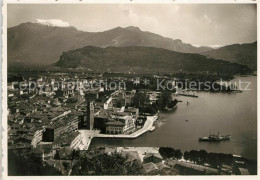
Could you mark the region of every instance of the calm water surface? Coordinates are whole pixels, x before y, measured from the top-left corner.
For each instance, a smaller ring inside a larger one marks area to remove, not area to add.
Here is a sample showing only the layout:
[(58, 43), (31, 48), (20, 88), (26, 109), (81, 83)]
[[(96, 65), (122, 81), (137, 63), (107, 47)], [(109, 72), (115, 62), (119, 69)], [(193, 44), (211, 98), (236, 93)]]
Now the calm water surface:
[[(250, 91), (243, 91), (243, 93), (234, 93), (230, 94), (218, 93), (197, 92), (198, 98), (184, 97), (180, 96), (176, 99), (184, 101), (177, 104), (179, 106), (173, 112), (167, 113), (160, 113), (159, 120), (155, 123), (156, 129), (155, 131), (147, 133), (135, 139), (117, 139), (97, 138), (93, 139), (91, 146), (99, 145), (114, 146), (167, 146), (180, 149), (183, 151), (195, 149), (197, 150), (204, 149), (209, 152), (217, 152), (238, 154), (251, 159), (257, 159), (257, 88), (257, 77), (239, 77), (240, 80), (251, 82)], [(211, 142), (199, 142), (198, 137), (208, 136), (210, 132), (217, 134), (219, 130), (222, 135), (228, 134), (232, 135), (232, 140), (218, 143)], [(189, 105), (187, 105), (186, 101), (189, 101)], [(190, 120), (187, 122), (184, 120)]]

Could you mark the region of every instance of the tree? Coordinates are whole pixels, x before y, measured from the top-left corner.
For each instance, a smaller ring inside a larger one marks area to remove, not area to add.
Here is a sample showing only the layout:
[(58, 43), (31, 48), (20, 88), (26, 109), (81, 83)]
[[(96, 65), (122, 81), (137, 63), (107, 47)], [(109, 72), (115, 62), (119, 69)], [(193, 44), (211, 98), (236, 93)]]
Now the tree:
[(70, 159), (79, 159), (80, 153), (80, 151), (78, 150), (72, 150), (71, 154), (70, 155)]
[(158, 105), (160, 109), (165, 109), (171, 102), (172, 101), (171, 92), (167, 91), (164, 91), (160, 96), (158, 101), (157, 104)]
[(182, 153), (180, 149), (177, 149), (175, 152), (175, 157), (177, 160), (182, 158)]
[(233, 163), (233, 159), (234, 161), (233, 156), (232, 154), (222, 154), (224, 155), (223, 162), (228, 165), (232, 165)]
[(62, 164), (64, 168), (65, 171), (68, 171), (70, 166), (70, 163), (65, 161), (63, 161)]
[(146, 94), (142, 92), (137, 92), (139, 93), (136, 93), (132, 100), (132, 106), (139, 108), (144, 106), (147, 99), (146, 96)]
[(89, 171), (93, 171), (95, 170), (95, 166), (93, 162), (94, 161), (92, 161), (87, 157), (89, 156), (82, 156), (77, 163), (73, 166), (72, 170), (71, 175), (88, 175)]
[(173, 148), (169, 147), (160, 147), (159, 150), (159, 152), (163, 158), (174, 158), (175, 156), (175, 150)]
[(82, 156), (72, 169), (72, 175), (87, 175), (91, 172), (92, 175), (141, 175), (142, 173), (142, 165), (135, 161), (131, 162), (126, 162), (126, 158), (124, 157), (120, 154), (115, 152), (110, 155), (106, 154), (102, 154), (91, 159), (86, 155), (87, 156)]
[(219, 155), (216, 153), (209, 153), (208, 156), (208, 161), (210, 165), (216, 168), (220, 166), (221, 164), (219, 160)]
[(35, 158), (29, 155), (30, 156), (26, 156), (18, 155), (12, 151), (9, 150), (8, 153), (8, 175), (11, 176), (29, 176), (35, 175), (33, 176), (48, 175), (61, 175), (61, 173), (56, 169), (54, 167), (47, 164), (46, 163), (43, 167), (43, 163), (40, 158)]
[(200, 162), (198, 163), (205, 164), (203, 163), (207, 162), (208, 157), (208, 153), (204, 150), (200, 150), (199, 152), (199, 156)]
[(126, 163), (126, 175), (141, 175), (143, 172), (143, 168), (141, 164), (136, 161), (132, 161), (134, 162)]
[(116, 99), (115, 102), (115, 107), (120, 108), (124, 105), (121, 99)]
[(189, 154), (190, 154), (190, 160), (195, 163), (198, 163), (199, 159), (199, 156), (198, 151), (194, 150), (191, 150)]
[(155, 114), (157, 113), (157, 111), (153, 106), (149, 105), (150, 106), (146, 106), (142, 108), (140, 108), (140, 112), (144, 113)]
[(121, 155), (117, 153), (114, 153), (110, 155), (106, 154), (103, 154), (97, 157), (97, 158), (94, 163), (95, 167), (96, 176), (97, 175), (124, 175), (125, 173), (125, 167), (124, 169), (125, 162), (125, 158), (121, 156)]
[(190, 159), (190, 155), (188, 151), (185, 151), (184, 154), (184, 158), (186, 161)]

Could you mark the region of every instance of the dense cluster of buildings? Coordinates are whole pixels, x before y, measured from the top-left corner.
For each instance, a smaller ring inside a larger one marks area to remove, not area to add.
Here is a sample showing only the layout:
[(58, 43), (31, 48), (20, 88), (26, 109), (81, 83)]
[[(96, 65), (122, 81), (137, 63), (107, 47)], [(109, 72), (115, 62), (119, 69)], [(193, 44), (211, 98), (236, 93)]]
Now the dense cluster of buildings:
[[(66, 149), (84, 149), (84, 139), (78, 130), (90, 130), (97, 131), (104, 134), (130, 134), (141, 128), (146, 120), (144, 116), (140, 116), (138, 108), (131, 107), (131, 103), (136, 91), (134, 90), (127, 90), (120, 88), (111, 90), (103, 86), (97, 86), (96, 83), (101, 81), (98, 79), (87, 80), (94, 89), (85, 89), (76, 83), (70, 83), (73, 79), (67, 79), (63, 78), (64, 81), (60, 87), (53, 78), (44, 77), (35, 79), (33, 84), (31, 79), (20, 82), (16, 81), (8, 82), (8, 149), (24, 154), (33, 153), (38, 153), (47, 157), (47, 154), (53, 156), (59, 151)], [(151, 96), (152, 93), (146, 95)]]

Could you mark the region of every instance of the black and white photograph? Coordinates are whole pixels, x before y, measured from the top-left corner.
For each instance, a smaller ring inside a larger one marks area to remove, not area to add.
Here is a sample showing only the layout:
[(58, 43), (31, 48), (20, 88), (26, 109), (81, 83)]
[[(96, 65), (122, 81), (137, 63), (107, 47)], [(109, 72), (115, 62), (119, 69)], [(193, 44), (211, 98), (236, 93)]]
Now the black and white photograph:
[(223, 177), (236, 175), (254, 177), (258, 174), (257, 119), (257, 1), (225, 3), (183, 3), (137, 3), (130, 1), (126, 3), (90, 3), (78, 1), (74, 3), (25, 3), (21, 0), (13, 3), (5, 3), (3, 24), (2, 89), (2, 137), (3, 157), (6, 161), (2, 167), (6, 174), (5, 179), (13, 179), (24, 176), (47, 176), (54, 176), (58, 178), (62, 176), (88, 176), (136, 176), (141, 179), (145, 179), (149, 176), (203, 176), (213, 175)]

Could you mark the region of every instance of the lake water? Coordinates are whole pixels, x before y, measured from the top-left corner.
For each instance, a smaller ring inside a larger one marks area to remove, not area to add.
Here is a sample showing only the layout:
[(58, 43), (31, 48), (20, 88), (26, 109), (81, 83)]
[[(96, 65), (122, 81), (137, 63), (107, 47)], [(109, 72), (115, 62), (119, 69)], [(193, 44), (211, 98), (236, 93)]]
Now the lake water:
[[(155, 147), (167, 146), (182, 150), (182, 151), (195, 149), (197, 150), (204, 149), (209, 152), (216, 152), (237, 154), (252, 159), (257, 159), (257, 79), (256, 75), (251, 77), (239, 77), (239, 79), (245, 82), (251, 82), (249, 88), (252, 90), (244, 91), (241, 93), (233, 93), (229, 94), (225, 93), (219, 93), (197, 92), (196, 94), (200, 98), (184, 97), (180, 96), (176, 99), (184, 101), (179, 103), (174, 111), (169, 113), (160, 113), (158, 121), (155, 124), (156, 128), (154, 132), (149, 132), (135, 139), (120, 139), (94, 138), (92, 142), (91, 146), (99, 145), (114, 146), (157, 146)], [(230, 141), (225, 141), (217, 143), (211, 142), (199, 142), (197, 138), (201, 137), (208, 136), (210, 132), (216, 134), (219, 132), (224, 135), (229, 134), (232, 136)], [(187, 105), (186, 101), (189, 101), (189, 105)]]

